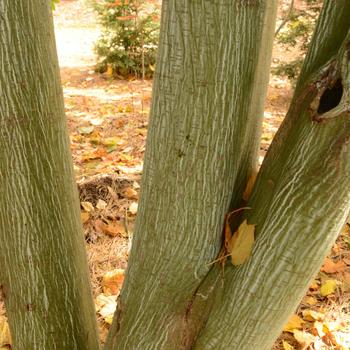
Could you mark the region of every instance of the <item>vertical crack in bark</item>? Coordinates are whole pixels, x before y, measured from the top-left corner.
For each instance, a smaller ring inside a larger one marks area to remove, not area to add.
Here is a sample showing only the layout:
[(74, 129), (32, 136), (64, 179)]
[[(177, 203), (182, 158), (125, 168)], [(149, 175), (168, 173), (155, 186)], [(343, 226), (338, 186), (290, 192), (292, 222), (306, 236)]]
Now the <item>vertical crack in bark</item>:
[(200, 332), (204, 326), (209, 316), (215, 297), (215, 293), (218, 287), (217, 282), (220, 275), (214, 265), (213, 265), (189, 298), (183, 318), (181, 342), (181, 350), (187, 350), (192, 349)]

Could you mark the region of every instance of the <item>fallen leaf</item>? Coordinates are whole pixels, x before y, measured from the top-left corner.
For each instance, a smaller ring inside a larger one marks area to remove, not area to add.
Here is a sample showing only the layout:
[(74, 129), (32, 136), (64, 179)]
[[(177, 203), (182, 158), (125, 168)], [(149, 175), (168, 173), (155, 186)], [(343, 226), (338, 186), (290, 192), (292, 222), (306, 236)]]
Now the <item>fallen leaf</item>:
[(80, 134), (91, 134), (93, 132), (94, 128), (94, 126), (87, 126), (83, 127), (80, 127), (78, 130)]
[(323, 296), (327, 296), (335, 292), (337, 285), (337, 281), (335, 280), (326, 280), (321, 286), (320, 290), (320, 294)]
[(132, 202), (129, 207), (129, 211), (132, 215), (136, 215), (136, 214), (138, 210), (138, 203), (134, 202)]
[(90, 216), (89, 212), (82, 211), (81, 214), (81, 220), (83, 224), (87, 222), (89, 220)]
[(85, 152), (83, 156), (81, 158), (82, 161), (84, 162), (92, 160), (101, 159), (107, 155), (107, 153), (105, 149), (100, 147), (100, 148), (97, 149), (91, 152), (92, 151)]
[(307, 333), (304, 331), (299, 330), (295, 329), (293, 333), (294, 337), (298, 342), (301, 345), (302, 349), (305, 349), (312, 344), (315, 340), (315, 336), (309, 333)]
[(323, 265), (321, 269), (321, 271), (328, 273), (332, 273), (343, 272), (347, 267), (346, 263), (343, 261), (334, 262), (330, 259), (328, 258), (326, 258)]
[(136, 199), (138, 198), (138, 194), (136, 190), (130, 187), (129, 187), (125, 189), (122, 193), (123, 196), (129, 199)]
[(104, 201), (100, 199), (99, 199), (96, 205), (96, 209), (97, 208), (101, 210), (103, 210), (107, 207), (107, 203)]
[(90, 120), (90, 123), (95, 126), (98, 126), (103, 124), (104, 120), (105, 119), (98, 118), (94, 118)]
[(133, 183), (133, 187), (136, 189), (140, 189), (140, 184), (138, 182), (134, 181)]
[(96, 220), (95, 223), (95, 229), (98, 231), (113, 237), (120, 235), (121, 236), (125, 236), (126, 234), (124, 225), (118, 222), (116, 223), (106, 223), (101, 220)]
[(339, 320), (334, 321), (324, 322), (324, 327), (326, 332), (333, 332), (341, 329), (343, 326)]
[(8, 323), (6, 319), (6, 318), (1, 316), (0, 319), (0, 347), (3, 347), (11, 345), (12, 341), (11, 342), (11, 337)]
[(94, 206), (92, 205), (93, 204), (87, 201), (83, 201), (85, 202), (81, 202), (81, 205), (86, 212), (90, 212), (94, 211)]
[(116, 309), (117, 304), (115, 295), (109, 296), (103, 295), (105, 294), (102, 294), (98, 295), (95, 301), (95, 306), (97, 311), (103, 318), (106, 323), (111, 324), (112, 322), (114, 313)]
[(114, 150), (118, 147), (116, 146), (121, 145), (125, 142), (123, 140), (118, 137), (108, 137), (103, 140), (103, 144), (107, 147), (108, 151), (109, 152), (115, 151)]
[(324, 326), (322, 322), (316, 321), (315, 320), (314, 325), (313, 325), (317, 332), (318, 336), (323, 337), (325, 335)]
[(316, 304), (317, 304), (317, 299), (311, 296), (307, 296), (305, 299), (305, 303), (312, 306)]
[(116, 269), (106, 273), (103, 277), (102, 282), (103, 290), (106, 295), (118, 295), (123, 283), (125, 271), (122, 269)]
[(247, 203), (249, 199), (253, 188), (257, 177), (258, 171), (254, 169), (247, 182), (247, 184), (245, 190), (243, 194), (243, 198)]
[(295, 350), (295, 348), (286, 341), (283, 340), (282, 342), (283, 348), (285, 350)]
[(296, 314), (293, 314), (289, 319), (286, 325), (284, 326), (283, 331), (293, 333), (294, 330), (297, 329), (301, 329), (303, 324), (306, 322)]
[(302, 314), (304, 319), (311, 322), (316, 321), (321, 321), (323, 320), (325, 316), (323, 313), (315, 311), (316, 310), (307, 309), (305, 310), (303, 310)]

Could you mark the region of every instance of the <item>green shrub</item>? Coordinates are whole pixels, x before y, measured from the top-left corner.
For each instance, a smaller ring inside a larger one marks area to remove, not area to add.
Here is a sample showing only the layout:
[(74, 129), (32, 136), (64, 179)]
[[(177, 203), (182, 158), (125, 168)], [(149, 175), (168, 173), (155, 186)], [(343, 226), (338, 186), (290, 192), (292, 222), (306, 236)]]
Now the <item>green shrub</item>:
[(152, 76), (156, 59), (159, 31), (159, 8), (158, 1), (124, 0), (94, 0), (94, 7), (97, 12), (99, 20), (103, 30), (102, 35), (98, 41), (95, 48), (100, 60), (97, 67), (98, 72), (104, 72), (109, 69), (117, 76), (126, 77), (131, 75), (145, 78)]
[(322, 6), (323, 0), (304, 0), (304, 6), (300, 9), (293, 9), (289, 19), (283, 29), (278, 34), (276, 38), (277, 42), (283, 46), (286, 50), (289, 50), (296, 47), (299, 52), (300, 56), (290, 61), (283, 61), (278, 66), (273, 69), (273, 73), (276, 75), (288, 77), (290, 80), (295, 81), (299, 74), (307, 51), (309, 46), (318, 15)]
[(51, 0), (51, 6), (53, 10), (55, 9), (55, 5), (61, 1), (59, 0)]

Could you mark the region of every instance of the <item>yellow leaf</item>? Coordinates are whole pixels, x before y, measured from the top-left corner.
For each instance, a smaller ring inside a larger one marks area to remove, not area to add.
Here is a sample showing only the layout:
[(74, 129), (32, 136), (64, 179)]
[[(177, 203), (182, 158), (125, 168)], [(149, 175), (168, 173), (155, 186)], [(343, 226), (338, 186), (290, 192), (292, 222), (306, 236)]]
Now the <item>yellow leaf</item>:
[(243, 194), (243, 198), (247, 203), (248, 201), (255, 183), (255, 181), (257, 177), (258, 171), (254, 169), (251, 175), (248, 180), (245, 190)]
[(293, 330), (302, 328), (303, 323), (305, 323), (303, 319), (302, 319), (297, 315), (295, 314), (291, 316), (286, 325), (285, 325), (283, 330), (286, 332), (294, 333), (292, 332), (295, 331)]
[(8, 345), (11, 345), (11, 339), (9, 327), (5, 317), (0, 316), (0, 347), (4, 347)]
[(286, 350), (295, 350), (295, 348), (286, 341), (283, 340), (282, 342), (283, 346), (283, 349)]
[(302, 315), (303, 313), (303, 317), (305, 320), (313, 322), (314, 321), (321, 321), (323, 320), (325, 316), (323, 313), (308, 309), (304, 310), (303, 309)]
[(298, 330), (294, 330), (293, 333), (294, 337), (298, 342), (301, 345), (302, 349), (306, 349), (309, 345), (315, 341), (315, 337), (311, 334), (304, 331)]
[(86, 223), (89, 219), (90, 218), (90, 214), (87, 212), (83, 211), (82, 213), (81, 211), (81, 219), (82, 223)]
[(87, 201), (84, 202), (81, 202), (81, 205), (86, 212), (90, 212), (94, 211), (94, 206), (92, 205), (93, 204)]
[(228, 252), (230, 253), (231, 257), (232, 264), (236, 266), (244, 263), (248, 260), (251, 255), (254, 243), (254, 239), (255, 225), (249, 225), (246, 219), (239, 227), (229, 242), (228, 247)]
[(322, 285), (320, 289), (320, 294), (323, 296), (327, 296), (335, 292), (337, 285), (337, 281), (335, 280), (326, 280)]
[(113, 77), (113, 68), (112, 66), (108, 64), (107, 66), (107, 70), (106, 72), (107, 76), (111, 77), (112, 75)]
[(305, 303), (312, 306), (316, 304), (317, 304), (317, 299), (313, 297), (309, 296), (305, 298)]

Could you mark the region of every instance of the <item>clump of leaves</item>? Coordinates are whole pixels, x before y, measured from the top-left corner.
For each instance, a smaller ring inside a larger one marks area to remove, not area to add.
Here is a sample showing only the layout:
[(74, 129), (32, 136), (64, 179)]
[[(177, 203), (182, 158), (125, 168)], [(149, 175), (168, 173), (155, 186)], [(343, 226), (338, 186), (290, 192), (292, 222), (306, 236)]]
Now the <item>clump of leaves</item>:
[(112, 74), (117, 76), (126, 77), (130, 75), (143, 78), (152, 77), (154, 70), (158, 42), (159, 30), (159, 17), (160, 6), (159, 1), (153, 0), (142, 1), (140, 0), (93, 0), (93, 5), (97, 12), (98, 16), (103, 32), (95, 47), (100, 60), (97, 69), (101, 73), (107, 71)]
[(280, 76), (285, 76), (294, 81), (298, 77), (307, 51), (311, 40), (312, 33), (313, 33), (318, 15), (322, 6), (323, 0), (303, 0), (298, 7), (293, 7), (292, 11), (288, 11), (289, 17), (286, 22), (286, 24), (278, 33), (276, 39), (279, 44), (283, 46), (286, 50), (290, 50), (292, 48), (296, 48), (300, 56), (290, 61), (282, 61), (278, 66), (274, 68), (273, 73)]

